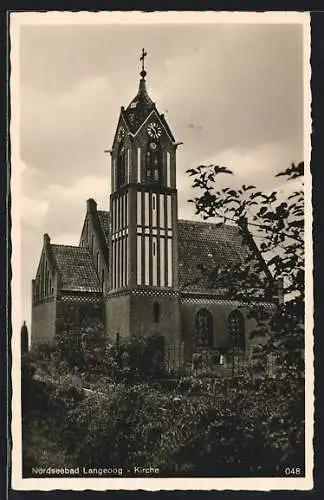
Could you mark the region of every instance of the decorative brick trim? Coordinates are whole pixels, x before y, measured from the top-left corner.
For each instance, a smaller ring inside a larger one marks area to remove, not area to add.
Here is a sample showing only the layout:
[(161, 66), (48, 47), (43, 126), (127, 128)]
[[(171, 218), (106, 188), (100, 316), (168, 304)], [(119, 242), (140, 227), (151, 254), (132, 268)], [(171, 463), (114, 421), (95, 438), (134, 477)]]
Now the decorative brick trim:
[(267, 302), (245, 302), (226, 299), (210, 296), (195, 296), (197, 297), (191, 296), (187, 297), (181, 296), (180, 301), (181, 304), (204, 304), (208, 303), (210, 304), (227, 305), (237, 307), (248, 307), (257, 305), (266, 307), (268, 309), (273, 309), (277, 306), (275, 304)]
[(156, 296), (167, 297), (171, 296), (173, 297), (177, 297), (180, 295), (179, 292), (173, 289), (166, 289), (168, 288), (163, 289), (142, 288), (138, 289), (133, 289), (132, 291), (132, 295), (149, 296)]
[(65, 302), (84, 303), (88, 304), (92, 304), (96, 303), (98, 304), (102, 302), (102, 297), (94, 296), (85, 296), (67, 295), (63, 295), (59, 297), (58, 296), (58, 301)]
[(148, 286), (148, 287), (125, 288), (116, 291), (110, 292), (106, 295), (107, 299), (114, 297), (131, 295), (136, 296), (151, 296), (170, 297), (168, 296), (176, 297), (180, 296), (180, 292), (172, 288), (153, 288)]

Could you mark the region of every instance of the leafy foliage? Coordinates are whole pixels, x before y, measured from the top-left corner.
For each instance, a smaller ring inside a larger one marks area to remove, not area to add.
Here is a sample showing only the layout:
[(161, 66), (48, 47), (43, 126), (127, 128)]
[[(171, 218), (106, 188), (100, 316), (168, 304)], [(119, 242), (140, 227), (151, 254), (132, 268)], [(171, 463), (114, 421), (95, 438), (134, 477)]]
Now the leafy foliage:
[(162, 336), (156, 335), (145, 337), (134, 336), (127, 340), (111, 342), (106, 333), (101, 321), (91, 320), (91, 322), (85, 322), (79, 327), (72, 327), (68, 325), (66, 329), (57, 335), (54, 342), (41, 344), (36, 347), (30, 357), (37, 361), (38, 370), (49, 376), (55, 375), (64, 376), (72, 373), (80, 376), (88, 385), (94, 383), (103, 385), (113, 382), (124, 382), (133, 383), (156, 378), (165, 375), (164, 350), (164, 340)]
[[(294, 191), (287, 196), (277, 191), (264, 193), (253, 185), (244, 185), (239, 189), (227, 188), (217, 189), (218, 174), (233, 173), (224, 167), (214, 165), (202, 166), (186, 171), (193, 179), (192, 187), (198, 191), (198, 196), (189, 201), (195, 204), (196, 214), (200, 214), (205, 219), (214, 218), (218, 221), (237, 225), (248, 248), (245, 263), (239, 262), (222, 271), (226, 280), (231, 277), (227, 290), (227, 297), (245, 302), (247, 291), (250, 298), (250, 314), (257, 322), (257, 330), (251, 334), (266, 337), (268, 350), (275, 350), (285, 358), (282, 362), (291, 363), (293, 357), (302, 370), (303, 362), (304, 336), (304, 252), (304, 196), (302, 180), (304, 169), (304, 163), (293, 164), (276, 177), (282, 176), (290, 183), (299, 183)], [(258, 299), (276, 302), (278, 306), (275, 310), (267, 310), (264, 306), (257, 303)], [(219, 274), (213, 269), (207, 269), (205, 273), (215, 284), (215, 278), (220, 279)], [(257, 253), (262, 258), (256, 259)]]
[[(195, 203), (196, 213), (202, 215), (203, 219), (213, 218), (224, 223), (236, 224), (242, 234), (242, 242), (246, 243), (249, 249), (244, 263), (240, 262), (227, 269), (226, 279), (230, 278), (227, 290), (227, 297), (245, 302), (247, 293), (249, 297), (249, 316), (255, 318), (257, 326), (251, 335), (266, 340), (257, 355), (261, 357), (270, 352), (276, 352), (279, 366), (273, 390), (275, 395), (270, 396), (271, 384), (264, 386), (270, 397), (275, 397), (280, 414), (265, 420), (265, 443), (271, 443), (277, 448), (282, 460), (288, 458), (284, 451), (295, 438), (300, 458), (303, 448), (304, 408), (304, 312), (305, 308), (304, 235), (304, 195), (302, 179), (304, 171), (304, 163), (300, 162), (279, 173), (276, 177), (284, 177), (287, 182), (282, 193), (275, 191), (264, 193), (253, 185), (244, 185), (239, 189), (227, 188), (217, 188), (218, 175), (229, 172), (221, 167), (210, 165), (186, 171), (193, 179), (192, 187), (198, 191), (198, 195), (189, 202)], [(206, 269), (206, 274), (212, 282), (215, 275), (215, 269)], [(276, 305), (272, 308), (268, 308), (261, 302), (268, 301)], [(295, 189), (288, 188), (291, 183)]]
[[(56, 462), (52, 455), (51, 463), (59, 465), (60, 458), (65, 455), (65, 463), (96, 467), (111, 465), (122, 467), (131, 475), (134, 467), (148, 465), (159, 468), (161, 475), (212, 475), (216, 476), (259, 475), (283, 475), (285, 465), (293, 463), (303, 468), (303, 426), (299, 426), (297, 434), (291, 424), (292, 419), (289, 399), (285, 400), (281, 395), (283, 381), (286, 388), (286, 395), (300, 387), (294, 378), (284, 381), (280, 379), (256, 379), (246, 376), (236, 382), (234, 386), (225, 391), (223, 381), (214, 378), (202, 380), (194, 377), (180, 380), (173, 389), (164, 389), (157, 384), (140, 383), (136, 384), (115, 383), (92, 391), (85, 391), (68, 376), (58, 384), (46, 382), (39, 396), (43, 401), (42, 416), (37, 429), (42, 428), (42, 436), (47, 438), (48, 444), (44, 446), (51, 450), (55, 442), (57, 450)], [(294, 421), (303, 419), (298, 405), (295, 410)], [(26, 463), (25, 473), (30, 475), (30, 464)], [(34, 461), (39, 450), (34, 450)], [(33, 430), (30, 422), (27, 430)], [(31, 380), (32, 392), (35, 381)]]

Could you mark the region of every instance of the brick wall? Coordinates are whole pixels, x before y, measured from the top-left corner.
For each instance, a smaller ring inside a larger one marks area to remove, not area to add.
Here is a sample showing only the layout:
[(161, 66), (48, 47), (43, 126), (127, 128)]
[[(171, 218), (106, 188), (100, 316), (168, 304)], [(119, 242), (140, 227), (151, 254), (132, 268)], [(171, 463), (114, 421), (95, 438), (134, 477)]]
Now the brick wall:
[(107, 334), (111, 339), (114, 343), (117, 333), (119, 333), (121, 339), (125, 339), (129, 338), (130, 334), (130, 296), (116, 296), (114, 297), (109, 297), (105, 304), (105, 308), (106, 328)]
[(55, 335), (56, 306), (56, 302), (54, 297), (47, 300), (32, 307), (32, 315), (31, 338), (31, 346), (32, 348), (43, 342), (48, 342), (52, 341)]
[[(139, 334), (144, 336), (156, 334), (165, 336), (166, 342), (171, 345), (178, 344), (180, 340), (180, 325), (179, 302), (179, 298), (171, 296), (162, 296), (158, 297), (154, 296), (131, 295), (131, 328), (132, 334)], [(159, 320), (157, 323), (154, 319), (154, 304), (155, 302), (159, 304)]]
[(199, 310), (203, 308), (207, 309), (213, 315), (214, 347), (219, 348), (225, 347), (229, 345), (229, 334), (227, 326), (228, 317), (231, 312), (237, 309), (243, 314), (245, 321), (245, 332), (246, 348), (247, 352), (250, 352), (254, 345), (264, 342), (264, 340), (257, 337), (250, 339), (249, 333), (255, 328), (256, 324), (255, 320), (247, 317), (248, 309), (240, 308), (234, 304), (227, 304), (213, 303), (210, 301), (201, 299), (198, 303), (189, 303), (187, 302), (181, 303), (180, 309), (181, 323), (181, 338), (185, 345), (187, 353), (195, 349), (196, 316)]
[[(121, 339), (129, 338), (132, 335), (140, 335), (144, 336), (155, 335), (161, 335), (165, 336), (166, 342), (173, 345), (180, 342), (180, 329), (179, 298), (171, 296), (163, 296), (159, 297), (153, 296), (131, 295), (123, 296), (109, 297), (106, 303), (106, 320), (107, 334), (114, 340), (118, 332)], [(155, 321), (154, 312), (154, 303), (158, 303), (159, 313), (158, 321)]]

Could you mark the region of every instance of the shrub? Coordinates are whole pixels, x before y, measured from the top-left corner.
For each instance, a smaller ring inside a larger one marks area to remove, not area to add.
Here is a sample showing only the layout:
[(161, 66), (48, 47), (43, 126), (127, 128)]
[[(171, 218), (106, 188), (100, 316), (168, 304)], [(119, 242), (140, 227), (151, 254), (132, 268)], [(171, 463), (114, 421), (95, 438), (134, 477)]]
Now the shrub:
[(72, 379), (64, 379), (58, 386), (46, 387), (49, 392), (43, 393), (44, 400), (42, 420), (51, 419), (51, 426), (46, 429), (50, 443), (57, 443), (71, 462), (85, 465), (100, 466), (111, 464), (132, 470), (134, 466), (149, 465), (160, 468), (160, 474), (171, 475), (188, 474), (220, 476), (251, 475), (283, 475), (284, 465), (293, 461), (296, 467), (303, 467), (303, 411), (299, 404), (292, 413), (290, 397), (300, 386), (297, 380), (274, 379), (266, 377), (258, 380), (245, 376), (235, 382), (237, 386), (226, 392), (220, 382), (213, 379), (182, 378), (173, 389), (163, 390), (143, 382), (132, 385), (117, 382), (86, 393), (72, 383)]

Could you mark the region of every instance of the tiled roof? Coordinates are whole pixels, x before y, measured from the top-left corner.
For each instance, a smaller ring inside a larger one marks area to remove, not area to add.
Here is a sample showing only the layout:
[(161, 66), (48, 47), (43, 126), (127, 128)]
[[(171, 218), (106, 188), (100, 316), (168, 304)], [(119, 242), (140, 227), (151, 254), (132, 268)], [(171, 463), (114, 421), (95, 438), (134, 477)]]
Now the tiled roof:
[(97, 213), (99, 220), (101, 226), (105, 237), (105, 241), (108, 247), (109, 247), (110, 224), (110, 212), (106, 211), (97, 211)]
[[(222, 275), (224, 276), (224, 269), (231, 264), (242, 262), (246, 259), (248, 250), (247, 245), (243, 243), (238, 227), (224, 224), (215, 224), (204, 222), (199, 222), (180, 220), (178, 221), (179, 243), (179, 282), (181, 291), (196, 292), (208, 292), (217, 291), (206, 283), (206, 274), (203, 269), (213, 269), (223, 271)], [(223, 288), (227, 285), (219, 280), (219, 289)]]
[(93, 292), (100, 292), (101, 290), (99, 279), (95, 270), (90, 252), (87, 247), (79, 247), (63, 245), (51, 244), (51, 248), (61, 279), (60, 289), (68, 291)]
[[(245, 261), (249, 247), (243, 243), (242, 237), (237, 226), (196, 221), (178, 220), (179, 250), (178, 260), (179, 264), (179, 279), (180, 289), (185, 292), (215, 293), (216, 289), (207, 284), (204, 269), (217, 269), (222, 270), (232, 264)], [(89, 249), (85, 247), (79, 247), (51, 244), (52, 253), (61, 276), (61, 286), (62, 290), (92, 292), (101, 292), (101, 287)], [(110, 227), (110, 213), (106, 211), (97, 211), (98, 216), (105, 238), (105, 242), (109, 247)], [(219, 290), (227, 286), (219, 280)]]

